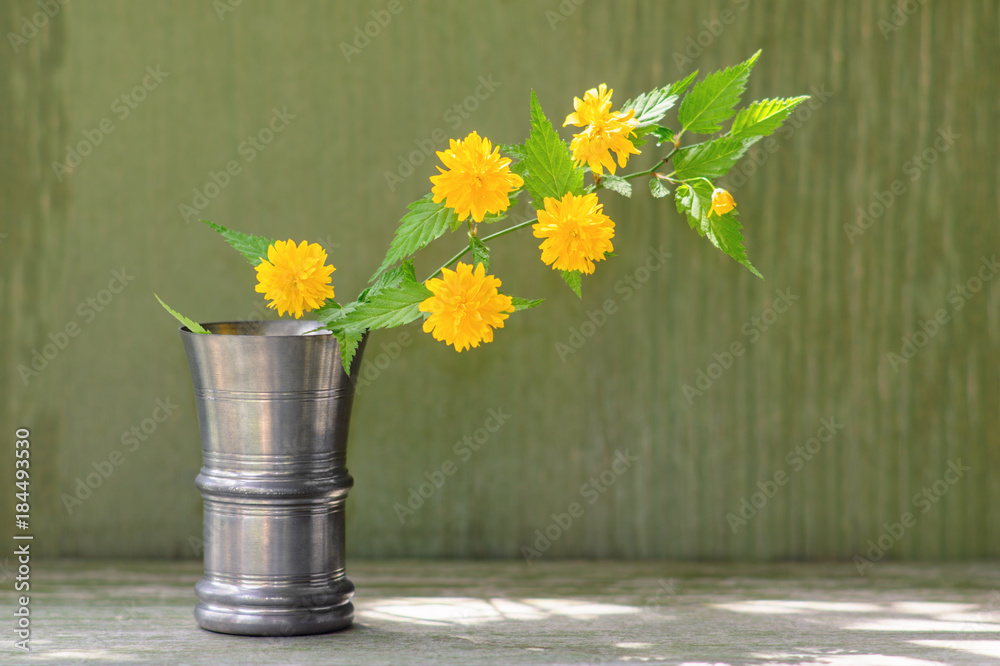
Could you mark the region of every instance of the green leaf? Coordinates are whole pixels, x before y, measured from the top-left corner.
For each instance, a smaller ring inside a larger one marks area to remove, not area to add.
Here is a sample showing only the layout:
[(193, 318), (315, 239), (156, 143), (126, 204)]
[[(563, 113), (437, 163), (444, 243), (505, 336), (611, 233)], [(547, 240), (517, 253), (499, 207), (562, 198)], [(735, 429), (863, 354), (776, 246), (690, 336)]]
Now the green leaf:
[(663, 198), (670, 195), (670, 191), (663, 183), (663, 181), (658, 178), (654, 177), (649, 181), (649, 185), (652, 196), (656, 198)]
[(777, 130), (795, 107), (810, 96), (799, 96), (799, 97), (780, 99), (767, 99), (754, 102), (738, 112), (729, 133), (730, 137), (746, 139), (752, 137), (767, 136)]
[(228, 229), (222, 226), (207, 220), (200, 220), (219, 233), (232, 247), (238, 251), (255, 267), (261, 263), (262, 259), (266, 259), (268, 255), (268, 249), (275, 241), (259, 236), (246, 234)]
[(342, 365), (349, 375), (357, 349), (364, 334), (363, 333), (339, 331), (332, 331), (332, 335), (337, 339)]
[(646, 144), (648, 135), (652, 133), (655, 127), (656, 126), (648, 126), (637, 128), (631, 132), (627, 137), (635, 148), (640, 148)]
[(444, 234), (449, 228), (456, 229), (462, 224), (454, 210), (445, 206), (443, 201), (438, 203), (433, 202), (433, 195), (429, 193), (408, 206), (410, 212), (404, 215), (381, 265), (368, 282), (373, 282), (389, 267), (399, 261), (411, 256)]
[(339, 330), (349, 333), (363, 333), (368, 330), (397, 327), (412, 321), (420, 316), (418, 304), (432, 295), (426, 287), (415, 279), (411, 261), (401, 266), (400, 279), (395, 283), (386, 285), (378, 289), (370, 289), (365, 300), (350, 303), (337, 310), (329, 310), (320, 315), (320, 322), (335, 332)]
[(418, 304), (433, 295), (423, 284), (406, 281), (399, 286), (385, 289), (373, 296), (369, 300), (336, 321), (337, 327), (342, 327), (349, 331), (359, 332), (384, 328), (392, 328), (406, 324), (420, 317)]
[(482, 240), (473, 235), (470, 239), (470, 248), (472, 253), (473, 261), (472, 265), (474, 270), (479, 263), (483, 264), (485, 272), (489, 274), (489, 266), (490, 258), (489, 249)]
[(629, 181), (622, 177), (608, 173), (599, 181), (607, 189), (626, 197), (630, 198), (632, 193), (632, 186)]
[(351, 307), (357, 303), (350, 303), (345, 306), (340, 305), (331, 299), (328, 299), (322, 306), (314, 311), (314, 315), (320, 323), (325, 326), (342, 315), (345, 307)]
[(743, 245), (744, 239), (741, 233), (742, 227), (737, 219), (736, 211), (735, 209), (721, 216), (713, 214), (708, 216), (707, 221), (706, 235), (713, 244), (748, 269), (759, 278), (763, 279), (762, 275), (750, 262)]
[(675, 135), (672, 129), (661, 126), (655, 126), (651, 133), (657, 137), (657, 146), (658, 146), (664, 143), (673, 143), (674, 137)]
[(744, 240), (735, 210), (720, 216), (713, 213), (711, 207), (711, 199), (712, 187), (704, 181), (697, 181), (693, 183), (687, 183), (678, 188), (675, 199), (679, 212), (685, 213), (692, 228), (698, 231), (701, 236), (706, 237), (718, 248), (744, 266), (757, 276), (763, 278), (760, 273), (750, 262), (743, 246)]
[(683, 148), (678, 150), (673, 159), (674, 167), (674, 178), (678, 180), (688, 180), (702, 177), (711, 179), (724, 176), (743, 155), (746, 151), (759, 137), (744, 139), (725, 136), (713, 140)]
[(201, 325), (179, 313), (167, 305), (159, 296), (154, 293), (161, 306), (181, 323), (188, 328), (191, 332), (199, 334), (210, 334), (210, 331), (204, 329)]
[(582, 298), (582, 274), (578, 271), (560, 271), (563, 279), (566, 283), (581, 300)]
[(675, 191), (675, 202), (679, 213), (686, 214), (690, 227), (698, 232), (702, 236), (706, 235), (701, 221), (711, 213), (711, 198), (713, 189), (712, 185), (702, 180), (699, 180), (683, 184)]
[(525, 147), (523, 143), (519, 144), (496, 144), (495, 148), (499, 148), (502, 155), (510, 158), (515, 161), (523, 160), (526, 156)]
[(522, 310), (535, 308), (542, 303), (545, 299), (530, 300), (517, 297), (511, 297), (511, 299), (515, 312)]
[(536, 208), (541, 208), (545, 197), (560, 199), (567, 193), (582, 194), (584, 177), (584, 171), (574, 165), (568, 146), (559, 136), (552, 124), (546, 117), (538, 102), (536, 94), (532, 90), (531, 99), (531, 129), (529, 137), (524, 146), (524, 155), (523, 164), (527, 168), (523, 176), (526, 189), (535, 203)]
[(745, 88), (746, 82), (751, 70), (761, 51), (759, 50), (745, 62), (711, 74), (696, 84), (680, 105), (678, 118), (684, 131), (706, 134), (713, 133), (721, 129), (721, 123), (731, 118)]
[(661, 88), (656, 88), (633, 99), (626, 102), (622, 107), (621, 111), (635, 110), (635, 118), (638, 122), (638, 128), (656, 124), (677, 102), (683, 92), (690, 84), (698, 72), (696, 70), (682, 80)]

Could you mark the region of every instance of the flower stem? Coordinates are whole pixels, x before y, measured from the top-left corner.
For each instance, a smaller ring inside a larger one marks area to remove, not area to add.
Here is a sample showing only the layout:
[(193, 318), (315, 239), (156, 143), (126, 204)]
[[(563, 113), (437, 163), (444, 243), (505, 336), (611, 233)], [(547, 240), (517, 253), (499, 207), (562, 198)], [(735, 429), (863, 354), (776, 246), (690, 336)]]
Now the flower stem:
[[(480, 240), (485, 244), (491, 240), (513, 232), (537, 222), (537, 217), (532, 219), (522, 222), (485, 237)], [(449, 259), (438, 269), (424, 280), (424, 282), (440, 275), (443, 269), (450, 266), (461, 258), (470, 251), (470, 246), (466, 247)]]
[(641, 176), (654, 174), (659, 167), (668, 162), (677, 150), (675, 146), (670, 152), (651, 168), (643, 171), (623, 176), (624, 179), (629, 180)]

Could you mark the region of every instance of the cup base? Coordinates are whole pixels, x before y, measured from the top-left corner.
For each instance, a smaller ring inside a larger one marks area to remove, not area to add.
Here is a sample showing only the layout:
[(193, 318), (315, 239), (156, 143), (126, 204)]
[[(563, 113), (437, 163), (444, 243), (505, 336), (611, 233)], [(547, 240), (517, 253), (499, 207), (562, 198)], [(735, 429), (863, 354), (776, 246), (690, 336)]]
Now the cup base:
[(354, 617), (354, 608), (351, 601), (339, 606), (320, 610), (304, 611), (300, 609), (281, 610), (272, 608), (261, 609), (238, 608), (217, 606), (200, 603), (196, 606), (194, 613), (197, 624), (202, 628), (212, 632), (236, 635), (257, 636), (295, 636), (336, 632), (347, 628), (352, 624)]

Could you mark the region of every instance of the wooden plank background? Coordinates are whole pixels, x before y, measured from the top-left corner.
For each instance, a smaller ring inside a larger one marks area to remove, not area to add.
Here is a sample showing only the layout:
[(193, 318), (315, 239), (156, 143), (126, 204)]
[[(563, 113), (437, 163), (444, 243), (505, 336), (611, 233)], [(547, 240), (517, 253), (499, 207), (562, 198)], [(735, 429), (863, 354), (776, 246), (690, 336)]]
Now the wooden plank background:
[[(180, 339), (152, 292), (202, 321), (259, 317), (252, 270), (209, 231), (180, 212), (231, 159), (240, 168), (200, 215), (249, 232), (323, 242), (330, 251), (338, 297), (353, 297), (376, 266), (406, 205), (428, 190), (434, 162), (420, 152), (441, 131), (460, 138), (474, 129), (500, 143), (526, 135), (531, 88), (555, 121), (570, 111), (573, 96), (604, 81), (615, 89), (615, 103), (694, 70), (711, 71), (765, 49), (750, 81), (749, 97), (814, 94), (770, 147), (746, 158), (729, 184), (739, 203), (751, 257), (768, 279), (761, 282), (692, 233), (669, 202), (602, 196), (616, 225), (616, 258), (603, 263), (579, 303), (540, 261), (529, 233), (497, 242), (493, 268), (512, 294), (549, 299), (543, 308), (513, 316), (491, 345), (459, 355), (414, 327), (375, 334), (367, 352), (375, 379), (358, 395), (348, 463), (357, 483), (347, 505), (351, 556), (518, 557), (548, 529), (557, 536), (542, 557), (849, 560), (881, 537), (889, 559), (980, 559), (1000, 555), (1000, 441), (998, 437), (1000, 286), (992, 280), (961, 296), (999, 249), (1000, 13), (992, 0), (956, 3), (755, 1), (657, 2), (295, 2), (74, 3), (56, 8), (26, 0), (0, 1), (0, 220), (0, 344), (3, 488), (12, 487), (14, 428), (32, 431), (32, 520), (37, 552), (47, 556), (196, 557), (199, 553), (201, 500), (193, 484), (200, 462), (196, 414)], [(402, 523), (395, 508), (449, 460), (458, 470)], [(888, 358), (941, 309), (948, 318), (907, 363), (895, 368)], [(455, 446), (483, 426), (492, 408), (509, 415), (477, 452)], [(290, 114), (285, 127), (260, 152), (242, 143), (268, 125), (274, 111)], [(660, 247), (672, 256), (635, 290), (623, 284)], [(90, 135), (101, 139), (69, 174), (52, 169)], [(119, 99), (144, 81), (149, 67), (164, 74), (130, 109)], [(424, 274), (454, 250), (448, 245), (421, 255), (417, 271)], [(36, 377), (17, 370), (62, 339)], [(717, 376), (703, 395), (684, 396), (701, 371)], [(710, 367), (736, 341), (746, 350), (725, 369)], [(550, 526), (575, 501), (584, 509), (567, 529)], [(813, 442), (824, 418), (843, 425), (827, 443)], [(745, 525), (731, 523), (744, 500), (761, 506)], [(576, 353), (559, 355), (558, 349), (580, 331), (590, 334)], [(619, 475), (609, 472), (619, 450), (638, 460)], [(883, 535), (908, 511), (915, 518), (900, 537)], [(610, 300), (615, 311), (598, 327), (587, 318)], [(150, 421), (159, 402), (176, 405), (162, 424)], [(860, 207), (872, 216), (861, 234), (850, 237)], [(116, 270), (132, 277), (117, 295), (108, 290)], [(12, 493), (4, 490), (3, 525), (13, 525)], [(797, 299), (780, 315), (780, 290)], [(960, 460), (962, 477), (945, 473)]]

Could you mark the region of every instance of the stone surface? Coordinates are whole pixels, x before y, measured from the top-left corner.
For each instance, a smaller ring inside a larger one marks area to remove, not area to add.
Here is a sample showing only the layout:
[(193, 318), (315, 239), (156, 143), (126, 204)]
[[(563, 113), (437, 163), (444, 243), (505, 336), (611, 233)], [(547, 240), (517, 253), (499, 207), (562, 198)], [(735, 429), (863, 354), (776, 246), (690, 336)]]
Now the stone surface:
[[(193, 623), (194, 584), (201, 574), (199, 562), (40, 561), (31, 573), (31, 654), (13, 650), (13, 638), (4, 639), (0, 662), (20, 664), (473, 664), (594, 664), (598, 663), (923, 665), (1000, 663), (1000, 565), (983, 563), (948, 566), (876, 564), (860, 576), (852, 563), (759, 565), (542, 561), (529, 566), (521, 562), (351, 561), (347, 572), (358, 588), (356, 625), (342, 633), (298, 638), (251, 638), (220, 635), (201, 630)], [(12, 608), (11, 587), (4, 585), (4, 608)]]

